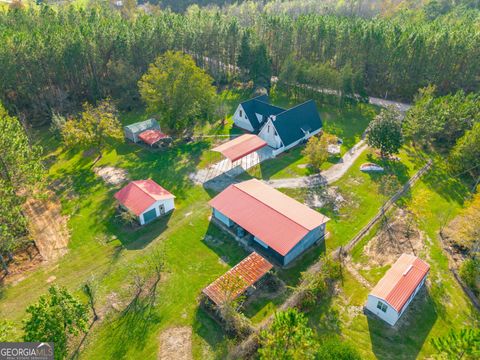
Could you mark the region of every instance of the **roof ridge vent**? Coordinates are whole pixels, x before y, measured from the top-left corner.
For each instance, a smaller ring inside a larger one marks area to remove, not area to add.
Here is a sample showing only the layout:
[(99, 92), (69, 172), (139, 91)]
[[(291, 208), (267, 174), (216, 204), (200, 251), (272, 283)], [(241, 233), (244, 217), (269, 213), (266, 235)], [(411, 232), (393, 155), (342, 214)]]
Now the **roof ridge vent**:
[(403, 273), (403, 276), (406, 276), (413, 267), (413, 264), (410, 264), (407, 268)]

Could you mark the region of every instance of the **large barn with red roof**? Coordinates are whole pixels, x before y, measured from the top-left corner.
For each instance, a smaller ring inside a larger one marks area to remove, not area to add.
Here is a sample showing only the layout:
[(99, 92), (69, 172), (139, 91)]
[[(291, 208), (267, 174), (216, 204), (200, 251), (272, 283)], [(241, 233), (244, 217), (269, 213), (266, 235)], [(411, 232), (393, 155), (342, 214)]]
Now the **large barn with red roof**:
[(235, 227), (238, 234), (242, 236), (250, 236), (257, 248), (264, 254), (273, 258), (282, 265), (287, 265), (316, 242), (324, 238), (325, 232), (325, 226), (329, 218), (256, 179), (252, 179), (241, 183), (231, 185), (210, 201), (213, 211), (213, 216), (228, 227)]
[(366, 307), (369, 311), (373, 313), (389, 324), (393, 326), (405, 311), (419, 290), (424, 284), (430, 268), (428, 264), (414, 255), (402, 254), (387, 272), (374, 288), (368, 296)]
[(175, 196), (159, 185), (151, 179), (139, 180), (131, 182), (116, 193), (114, 196), (122, 208), (126, 209), (137, 216), (140, 224), (143, 225), (152, 221), (158, 217), (171, 211), (174, 209), (174, 200)]

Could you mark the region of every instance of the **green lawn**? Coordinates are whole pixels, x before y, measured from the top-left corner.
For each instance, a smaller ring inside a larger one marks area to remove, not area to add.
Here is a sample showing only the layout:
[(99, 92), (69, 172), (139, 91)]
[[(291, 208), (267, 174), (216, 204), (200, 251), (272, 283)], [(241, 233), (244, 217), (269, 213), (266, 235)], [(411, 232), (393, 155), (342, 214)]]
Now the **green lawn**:
[[(335, 332), (351, 343), (368, 359), (403, 359), (430, 358), (434, 350), (430, 342), (431, 338), (445, 335), (451, 329), (459, 329), (463, 327), (475, 327), (479, 325), (480, 317), (454, 279), (448, 268), (448, 262), (440, 246), (437, 234), (446, 217), (453, 218), (462, 206), (462, 200), (466, 194), (466, 187), (456, 180), (446, 177), (442, 170), (436, 168), (428, 175), (424, 177), (400, 203), (410, 209), (415, 215), (419, 227), (428, 237), (425, 251), (418, 255), (427, 260), (431, 267), (428, 285), (425, 292), (419, 294), (404, 315), (406, 319), (396, 328), (391, 328), (380, 320), (364, 316), (360, 308), (365, 304), (369, 291), (347, 272), (341, 291), (326, 307), (320, 305), (309, 316), (311, 324), (317, 328), (319, 335), (334, 328)], [(353, 261), (363, 263), (367, 260), (361, 251), (378, 229), (377, 227), (354, 248), (352, 256)], [(362, 273), (368, 280), (375, 284), (388, 268), (388, 265)], [(325, 322), (325, 313), (334, 314)]]
[[(69, 180), (72, 189), (59, 194), (63, 205), (64, 213), (70, 217), (68, 225), (71, 232), (69, 252), (56, 264), (42, 266), (17, 284), (3, 288), (1, 293), (0, 310), (2, 316), (14, 322), (17, 329), (16, 335), (20, 336), (20, 323), (25, 314), (25, 308), (48, 289), (47, 279), (56, 276), (55, 283), (66, 286), (80, 296), (79, 288), (84, 281), (93, 275), (99, 284), (99, 309), (110, 312), (92, 331), (87, 338), (88, 345), (83, 358), (155, 358), (158, 347), (158, 335), (162, 328), (178, 325), (191, 325), (194, 330), (194, 352), (197, 358), (203, 357), (204, 352), (223, 351), (221, 343), (224, 339), (220, 328), (198, 308), (196, 299), (201, 289), (246, 256), (246, 252), (238, 245), (209, 222), (210, 209), (207, 203), (211, 196), (201, 187), (192, 185), (188, 178), (189, 173), (195, 170), (203, 152), (209, 145), (206, 141), (175, 146), (168, 151), (152, 151), (133, 144), (114, 144), (114, 149), (106, 153), (96, 166), (109, 165), (127, 169), (130, 179), (152, 178), (176, 195), (176, 209), (172, 215), (134, 231), (124, 227), (115, 216), (113, 194), (117, 189), (106, 185), (90, 169), (93, 158), (83, 156), (81, 152), (72, 151), (66, 152), (59, 148), (48, 155), (48, 161), (53, 163), (49, 172), (50, 179)], [(167, 267), (165, 277), (160, 288), (156, 307), (147, 320), (143, 317), (122, 317), (110, 308), (113, 297), (122, 304), (128, 301), (133, 270), (143, 271), (145, 264), (156, 251), (163, 251)], [(57, 144), (51, 144), (46, 135), (42, 141), (50, 149), (55, 149)]]
[[(316, 103), (323, 121), (323, 127), (324, 131), (334, 134), (343, 140), (341, 148), (341, 156), (360, 140), (366, 128), (377, 112), (379, 108), (366, 104), (346, 105), (343, 107), (336, 107), (328, 104)], [(267, 180), (270, 179), (287, 178), (311, 175), (314, 172), (308, 166), (308, 159), (302, 154), (305, 144), (294, 148), (280, 155), (274, 159), (267, 160), (256, 166), (248, 170), (248, 175)], [(321, 170), (326, 170), (334, 164), (338, 162), (340, 156), (332, 156), (322, 165)], [(284, 100), (277, 102), (282, 106), (291, 106), (292, 102), (287, 102)], [(271, 101), (275, 103), (275, 97)]]

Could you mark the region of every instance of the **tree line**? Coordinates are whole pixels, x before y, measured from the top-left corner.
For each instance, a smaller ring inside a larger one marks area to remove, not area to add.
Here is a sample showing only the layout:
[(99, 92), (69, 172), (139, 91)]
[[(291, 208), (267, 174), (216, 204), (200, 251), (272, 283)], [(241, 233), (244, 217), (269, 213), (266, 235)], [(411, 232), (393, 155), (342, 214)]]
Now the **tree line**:
[[(435, 85), (439, 94), (444, 94), (462, 89), (467, 92), (478, 90), (480, 69), (480, 35), (477, 30), (478, 18), (473, 16), (439, 17), (431, 21), (413, 16), (368, 19), (309, 14), (297, 16), (258, 13), (247, 23), (243, 19), (217, 9), (203, 9), (192, 6), (184, 15), (156, 9), (148, 15), (140, 9), (124, 14), (106, 7), (94, 5), (81, 8), (67, 6), (54, 9), (46, 6), (7, 10), (0, 13), (0, 100), (10, 111), (26, 114), (31, 123), (40, 124), (50, 121), (52, 112), (73, 113), (84, 102), (94, 102), (109, 97), (117, 101), (121, 110), (137, 106), (139, 102), (137, 82), (157, 56), (168, 50), (180, 50), (194, 55), (198, 64), (209, 71), (217, 83), (234, 80), (239, 74), (238, 66), (247, 65), (246, 74), (268, 85), (270, 75), (283, 75), (296, 83), (306, 83), (320, 87), (334, 86), (359, 91), (364, 90), (370, 95), (406, 100), (411, 100), (418, 89), (431, 84)], [(243, 49), (252, 49), (247, 54), (251, 59), (239, 57)], [(342, 74), (341, 85), (333, 78), (336, 74)]]

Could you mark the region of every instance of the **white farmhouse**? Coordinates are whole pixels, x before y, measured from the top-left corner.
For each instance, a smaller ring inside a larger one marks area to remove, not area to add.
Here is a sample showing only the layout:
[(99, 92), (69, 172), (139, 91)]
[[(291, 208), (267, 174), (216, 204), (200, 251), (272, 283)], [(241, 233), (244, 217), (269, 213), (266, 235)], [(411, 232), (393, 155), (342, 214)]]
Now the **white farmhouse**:
[(368, 296), (367, 303), (365, 307), (371, 312), (389, 324), (393, 326), (405, 311), (410, 303), (424, 283), (430, 268), (429, 265), (414, 255), (402, 254), (399, 258), (386, 273)]
[(277, 155), (307, 140), (311, 137), (319, 133), (322, 129), (322, 122), (314, 101), (310, 100), (304, 103), (286, 110), (268, 103), (269, 100), (267, 95), (261, 95), (261, 96), (251, 99), (240, 104), (233, 115), (234, 122), (236, 126), (248, 131), (256, 134), (266, 142), (273, 150), (273, 154)]
[(269, 99), (267, 95), (261, 95), (254, 98), (243, 102), (239, 104), (233, 116), (234, 123), (238, 127), (253, 133), (258, 133), (263, 125), (264, 125), (269, 116), (277, 114), (285, 111), (285, 109), (269, 104)]
[(307, 140), (311, 137), (319, 133), (322, 129), (322, 121), (320, 117), (314, 101), (310, 100), (306, 102), (284, 111), (276, 115), (271, 115), (260, 131), (258, 136), (268, 143), (268, 145), (274, 149), (273, 153), (276, 155), (293, 147)]
[(133, 181), (116, 193), (114, 196), (122, 208), (131, 212), (137, 216), (140, 224), (143, 225), (152, 221), (158, 217), (163, 215), (173, 210), (175, 206), (174, 201), (175, 196), (159, 185), (151, 179), (141, 180)]

